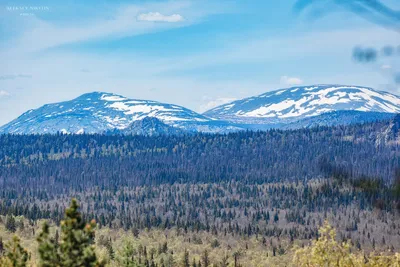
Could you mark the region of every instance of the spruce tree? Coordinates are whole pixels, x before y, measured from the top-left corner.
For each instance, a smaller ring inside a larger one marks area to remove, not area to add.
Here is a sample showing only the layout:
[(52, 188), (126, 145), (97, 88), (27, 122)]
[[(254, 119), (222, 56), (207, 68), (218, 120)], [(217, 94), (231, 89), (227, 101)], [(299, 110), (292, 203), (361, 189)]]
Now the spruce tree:
[(4, 244), (2, 239), (0, 236), (0, 257), (3, 253), (4, 249)]
[(61, 255), (61, 262), (63, 266), (77, 267), (86, 266), (96, 266), (99, 264), (96, 257), (94, 245), (94, 229), (97, 225), (93, 219), (88, 225), (83, 221), (79, 209), (78, 203), (76, 199), (72, 199), (71, 206), (66, 211), (66, 219), (61, 222), (61, 226), (62, 234), (60, 247)]
[(55, 239), (51, 239), (49, 236), (49, 226), (47, 222), (45, 222), (42, 227), (42, 231), (37, 238), (38, 243), (39, 245), (38, 250), (40, 257), (40, 262), (39, 262), (41, 267), (45, 267), (62, 266), (61, 263), (61, 259), (59, 251), (57, 249), (57, 243)]
[(16, 232), (16, 225), (15, 218), (11, 215), (6, 217), (6, 222), (5, 226), (7, 230), (13, 233)]
[(190, 267), (189, 258), (189, 253), (187, 249), (185, 249), (182, 259), (181, 266), (184, 267)]
[(209, 254), (207, 249), (205, 249), (202, 256), (202, 262), (204, 267), (206, 267), (210, 266)]
[(5, 245), (5, 253), (3, 258), (0, 258), (0, 266), (5, 267), (27, 267), (27, 264), (29, 257), (27, 250), (22, 247), (20, 243), (20, 239), (16, 236), (14, 236), (10, 242)]
[(92, 267), (104, 265), (98, 261), (95, 253), (94, 240), (94, 229), (96, 225), (94, 220), (87, 224), (84, 221), (79, 211), (79, 207), (78, 202), (74, 199), (72, 199), (71, 206), (66, 211), (66, 218), (61, 221), (61, 241), (59, 245), (55, 239), (50, 238), (49, 231), (49, 227), (47, 223), (44, 224), (41, 232), (37, 239), (39, 245), (40, 265), (43, 267)]

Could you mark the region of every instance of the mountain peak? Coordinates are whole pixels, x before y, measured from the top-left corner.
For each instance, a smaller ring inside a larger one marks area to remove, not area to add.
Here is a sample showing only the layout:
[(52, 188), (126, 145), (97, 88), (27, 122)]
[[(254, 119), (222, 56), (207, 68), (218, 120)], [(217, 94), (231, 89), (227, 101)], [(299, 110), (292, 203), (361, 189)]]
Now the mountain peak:
[(348, 85), (341, 85), (317, 84), (319, 85), (298, 86), (272, 91), (219, 106), (206, 112), (202, 115), (179, 105), (170, 104), (149, 100), (131, 99), (118, 94), (100, 91), (87, 93), (69, 101), (47, 104), (37, 109), (27, 111), (13, 121), (0, 128), (0, 133), (27, 134), (40, 134), (61, 132), (78, 134), (84, 133), (124, 132), (150, 134), (179, 132), (176, 128), (191, 132), (227, 132), (251, 129), (285, 128), (290, 123), (293, 127), (319, 125), (334, 125), (346, 123), (365, 122), (377, 119), (391, 118), (392, 114), (400, 112), (400, 97), (386, 92), (377, 91), (367, 87)]
[(126, 100), (127, 98), (117, 94), (100, 91), (95, 91), (91, 92), (83, 94), (76, 98), (76, 99), (93, 100), (102, 100), (111, 101), (107, 99), (109, 99), (122, 100)]
[(376, 112), (395, 113), (400, 112), (400, 97), (389, 93), (375, 90), (371, 88), (359, 86), (331, 84), (317, 84), (319, 85), (298, 86), (271, 91), (255, 96), (236, 101), (219, 106), (204, 113), (204, 115), (214, 118), (243, 123), (265, 123), (288, 122), (319, 115), (324, 113), (345, 110), (352, 110), (368, 112)]
[(40, 133), (55, 133), (61, 131), (71, 133), (97, 133), (107, 131), (113, 129), (122, 129), (126, 128), (135, 121), (141, 120), (147, 117), (156, 118), (164, 123), (173, 127), (183, 127), (183, 124), (195, 124), (201, 122), (207, 122), (211, 120), (195, 112), (180, 106), (148, 100), (144, 100), (130, 99), (117, 94), (98, 91), (84, 94), (72, 100), (58, 103), (47, 104), (37, 109), (26, 112), (16, 119), (0, 128), (0, 132), (21, 134)]

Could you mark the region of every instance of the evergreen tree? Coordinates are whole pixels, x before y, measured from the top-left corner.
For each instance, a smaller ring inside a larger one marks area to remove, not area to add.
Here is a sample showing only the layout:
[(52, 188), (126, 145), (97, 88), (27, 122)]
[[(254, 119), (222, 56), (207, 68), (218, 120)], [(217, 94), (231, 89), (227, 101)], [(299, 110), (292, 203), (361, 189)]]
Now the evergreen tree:
[(47, 222), (45, 222), (42, 227), (42, 231), (39, 235), (37, 239), (39, 245), (38, 252), (39, 250), (40, 260), (40, 265), (41, 267), (45, 267), (62, 266), (60, 257), (59, 253), (57, 249), (57, 244), (55, 239), (50, 239), (49, 234), (49, 226)]
[(220, 267), (228, 267), (229, 265), (228, 259), (229, 259), (228, 255), (226, 255), (221, 259), (220, 263)]
[(182, 259), (181, 266), (184, 267), (190, 267), (189, 258), (189, 253), (187, 249), (185, 249)]
[(16, 232), (16, 224), (14, 216), (10, 215), (11, 216), (7, 216), (6, 221), (6, 222), (5, 226), (7, 230), (13, 233)]
[(61, 229), (62, 233), (61, 238), (61, 244), (58, 246), (55, 240), (50, 238), (49, 231), (49, 227), (47, 223), (44, 224), (41, 232), (38, 237), (40, 261), (41, 266), (46, 267), (60, 266), (63, 267), (87, 267), (102, 266), (103, 264), (98, 261), (95, 253), (95, 249), (93, 244), (94, 240), (94, 229), (96, 225), (94, 221), (91, 221), (88, 225), (84, 222), (79, 211), (79, 207), (78, 202), (74, 199), (72, 199), (71, 206), (66, 211), (66, 218), (61, 223)]
[(93, 245), (94, 241), (94, 229), (97, 225), (93, 219), (88, 225), (83, 221), (79, 210), (78, 200), (72, 199), (71, 206), (66, 211), (66, 219), (61, 222), (62, 236), (62, 241), (60, 245), (61, 257), (62, 266), (76, 267), (85, 266), (98, 266), (99, 263), (96, 257), (95, 250)]
[(5, 245), (5, 254), (3, 258), (0, 258), (0, 266), (5, 267), (27, 267), (27, 263), (29, 258), (28, 253), (21, 245), (20, 243), (20, 239), (16, 236), (14, 236), (10, 242)]
[(112, 244), (111, 238), (109, 239), (108, 239), (105, 245), (106, 249), (107, 249), (110, 259), (113, 260), (115, 255), (113, 254), (115, 254), (114, 251)]
[(4, 244), (2, 239), (0, 236), (0, 257), (3, 253), (4, 249)]
[(210, 266), (210, 264), (209, 253), (207, 249), (205, 249), (202, 256), (202, 264), (203, 262), (202, 266), (206, 267)]

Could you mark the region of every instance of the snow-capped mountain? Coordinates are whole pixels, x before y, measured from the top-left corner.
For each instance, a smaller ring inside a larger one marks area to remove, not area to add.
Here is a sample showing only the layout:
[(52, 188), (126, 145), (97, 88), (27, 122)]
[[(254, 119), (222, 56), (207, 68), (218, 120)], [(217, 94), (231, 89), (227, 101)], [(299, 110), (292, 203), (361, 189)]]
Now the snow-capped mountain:
[(357, 86), (335, 85), (314, 85), (312, 86), (300, 86), (268, 92), (260, 95), (239, 100), (216, 107), (204, 113), (205, 116), (237, 123), (278, 125), (298, 121), (302, 119), (320, 115), (326, 113), (344, 110), (352, 110), (366, 112), (400, 113), (400, 97), (386, 92), (374, 90), (370, 88)]
[(189, 131), (195, 131), (202, 129), (205, 131), (224, 131), (225, 127), (221, 128), (215, 121), (188, 109), (177, 105), (163, 103), (155, 101), (131, 99), (118, 95), (104, 92), (93, 92), (81, 96), (70, 101), (51, 104), (47, 104), (35, 110), (29, 110), (16, 119), (5, 125), (0, 128), (0, 132), (6, 133), (23, 134), (39, 133), (39, 134), (60, 132), (67, 133), (99, 133), (116, 129), (122, 130), (130, 126), (133, 122), (141, 120), (145, 118), (156, 118), (169, 126), (173, 127), (182, 128)]
[(185, 133), (185, 130), (175, 127), (170, 126), (164, 123), (158, 119), (154, 117), (146, 117), (141, 120), (136, 121), (132, 122), (129, 126), (121, 130), (115, 130), (119, 133), (126, 135), (143, 135), (148, 136), (161, 135), (180, 135)]
[(316, 116), (304, 118), (298, 121), (292, 122), (281, 126), (280, 129), (289, 129), (310, 128), (320, 126), (350, 125), (351, 124), (364, 123), (382, 121), (387, 121), (394, 118), (397, 115), (393, 113), (371, 112), (366, 112), (351, 110), (341, 110), (339, 111), (329, 112)]
[(291, 129), (324, 125), (328, 126), (342, 124), (349, 124), (372, 121), (390, 118), (391, 114), (400, 113), (400, 97), (386, 92), (378, 91), (365, 87), (337, 85), (316, 85), (283, 89), (236, 101), (217, 107), (206, 112), (202, 115), (181, 106), (148, 100), (129, 99), (120, 95), (102, 92), (96, 92), (85, 94), (73, 100), (51, 104), (47, 104), (37, 109), (27, 111), (16, 119), (0, 128), (0, 133), (27, 134), (40, 134), (61, 132), (78, 134), (85, 133), (107, 133), (151, 135), (160, 134), (180, 134), (186, 132), (224, 133), (248, 129), (253, 130), (264, 130), (272, 128)]

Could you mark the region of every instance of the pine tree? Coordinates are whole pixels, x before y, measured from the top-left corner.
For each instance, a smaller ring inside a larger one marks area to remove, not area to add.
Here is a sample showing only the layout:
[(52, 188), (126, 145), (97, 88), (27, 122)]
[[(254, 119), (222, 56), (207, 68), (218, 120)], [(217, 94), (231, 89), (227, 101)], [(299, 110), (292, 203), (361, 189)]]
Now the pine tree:
[(4, 249), (4, 244), (2, 239), (0, 236), (0, 257), (3, 253)]
[(60, 245), (61, 257), (62, 266), (76, 267), (85, 266), (95, 266), (100, 265), (96, 257), (95, 250), (93, 245), (94, 241), (94, 229), (97, 225), (93, 219), (88, 225), (83, 221), (80, 212), (78, 211), (79, 207), (78, 202), (74, 199), (72, 199), (71, 206), (66, 211), (66, 219), (61, 222), (62, 236), (62, 241)]
[(111, 238), (109, 239), (108, 239), (105, 245), (106, 248), (108, 252), (110, 259), (113, 260), (115, 255), (115, 254), (112, 244)]
[(88, 225), (84, 222), (79, 211), (79, 206), (76, 200), (72, 198), (71, 206), (66, 211), (66, 218), (61, 221), (61, 242), (58, 246), (55, 239), (50, 238), (49, 231), (49, 227), (46, 222), (43, 226), (42, 231), (38, 237), (40, 261), (41, 266), (46, 267), (60, 266), (63, 267), (87, 267), (102, 266), (103, 264), (98, 261), (95, 253), (94, 242), (94, 230), (96, 223), (92, 220)]
[(15, 218), (11, 215), (6, 217), (6, 222), (5, 226), (7, 230), (13, 233), (16, 232), (16, 225)]
[(62, 266), (60, 257), (59, 253), (57, 249), (57, 244), (55, 239), (50, 239), (49, 234), (49, 226), (46, 221), (42, 227), (42, 231), (37, 238), (37, 240), (39, 245), (38, 252), (39, 250), (40, 260), (40, 265), (41, 267), (45, 267)]
[(190, 267), (189, 258), (189, 253), (187, 249), (185, 249), (182, 259), (181, 266), (184, 267)]
[(0, 258), (0, 266), (5, 267), (27, 267), (27, 263), (29, 258), (28, 252), (22, 247), (20, 243), (20, 239), (16, 236), (14, 236), (10, 242), (5, 245), (5, 254), (3, 258)]
[(172, 254), (169, 254), (167, 259), (166, 266), (169, 267), (173, 267), (175, 266), (175, 262), (174, 258)]
[(202, 266), (206, 267), (210, 266), (209, 254), (207, 249), (205, 249), (202, 256), (202, 261), (203, 265)]
[(54, 239), (56, 248), (60, 247), (59, 246), (59, 233), (58, 228), (55, 233), (55, 238)]
[(220, 266), (223, 267), (228, 267), (229, 265), (228, 259), (229, 259), (228, 255), (226, 255), (221, 259), (220, 264)]
[(234, 267), (238, 267), (240, 266), (239, 264), (239, 260), (242, 255), (243, 254), (241, 250), (237, 250), (239, 251), (235, 251), (233, 254), (234, 260)]

